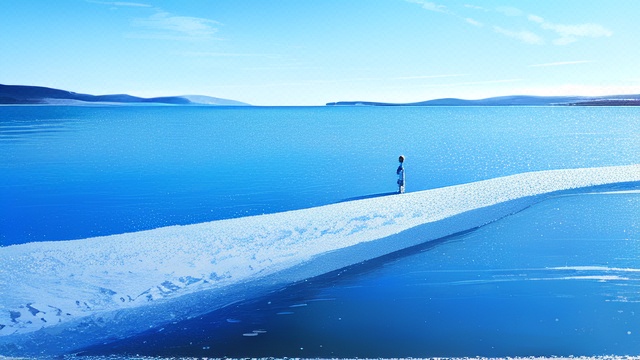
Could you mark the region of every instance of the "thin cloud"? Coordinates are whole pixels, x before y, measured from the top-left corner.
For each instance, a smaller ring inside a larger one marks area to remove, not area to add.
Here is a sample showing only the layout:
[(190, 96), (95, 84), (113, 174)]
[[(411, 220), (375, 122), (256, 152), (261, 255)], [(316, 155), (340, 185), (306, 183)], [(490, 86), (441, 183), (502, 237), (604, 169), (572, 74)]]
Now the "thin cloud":
[(135, 2), (118, 1), (84, 0), (89, 3), (112, 6), (112, 8), (125, 7), (150, 8), (156, 13), (144, 18), (136, 18), (131, 21), (131, 26), (140, 30), (135, 32), (129, 33), (127, 37), (153, 39), (190, 40), (203, 40), (212, 39), (221, 24), (216, 21), (204, 18), (174, 15), (161, 9), (148, 4)]
[(185, 52), (180, 54), (187, 57), (237, 57), (256, 58), (260, 58), (277, 59), (282, 57), (281, 55), (275, 54), (250, 53), (231, 53), (209, 52)]
[(575, 42), (580, 38), (586, 37), (590, 38), (609, 37), (613, 35), (612, 31), (598, 24), (590, 23), (571, 25), (557, 24), (547, 21), (543, 18), (535, 15), (529, 15), (528, 19), (532, 22), (539, 24), (542, 29), (552, 31), (561, 36), (552, 42), (557, 45), (566, 45)]
[[(427, 10), (441, 13), (449, 15), (459, 19), (467, 23), (477, 27), (483, 27), (484, 24), (472, 18), (468, 17), (461, 16), (456, 13), (445, 6), (432, 2), (424, 0), (405, 0), (406, 2), (413, 3), (421, 5), (423, 9)], [(483, 8), (471, 5), (464, 5), (465, 8), (470, 8), (476, 10), (489, 11)]]
[[(558, 37), (551, 42), (556, 45), (567, 45), (577, 41), (583, 38), (592, 38), (609, 37), (613, 35), (612, 31), (601, 25), (593, 23), (577, 24), (573, 25), (561, 24), (550, 22), (539, 16), (532, 14), (528, 14), (519, 8), (513, 7), (498, 7), (492, 10), (479, 6), (467, 4), (462, 6), (471, 11), (494, 11), (509, 17), (524, 18), (538, 25), (541, 29), (555, 33)], [(543, 37), (531, 31), (527, 30), (514, 31), (495, 24), (492, 28), (497, 33), (520, 41), (524, 43), (536, 45), (543, 45), (547, 43)], [(431, 1), (423, 0), (404, 0), (407, 2), (421, 5), (423, 9), (446, 14), (451, 15), (467, 23), (476, 27), (484, 27), (485, 24), (471, 17), (460, 16), (445, 6)]]
[(477, 27), (481, 27), (485, 25), (484, 24), (471, 18), (465, 18), (465, 20), (467, 23)]
[(320, 70), (324, 68), (317, 66), (292, 65), (282, 65), (280, 66), (270, 66), (248, 67), (234, 67), (235, 70), (254, 71), (262, 71), (283, 70)]
[(113, 2), (101, 1), (85, 0), (89, 3), (99, 4), (103, 5), (107, 5), (117, 7), (143, 7), (148, 8), (153, 7), (152, 5), (140, 3), (126, 2)]
[(558, 66), (573, 65), (578, 64), (593, 63), (593, 61), (585, 60), (582, 60), (578, 61), (571, 61), (557, 62), (549, 63), (537, 64), (529, 65), (529, 67), (553, 67)]
[(463, 6), (470, 9), (477, 10), (486, 12), (490, 11), (489, 10), (483, 7), (474, 5), (466, 4)]
[(543, 18), (532, 14), (531, 14), (527, 16), (528, 20), (529, 20), (536, 23), (543, 24), (545, 22)]
[(496, 11), (510, 17), (514, 17), (521, 16), (525, 13), (521, 10), (513, 7), (499, 7), (495, 9), (497, 10)]
[(407, 2), (412, 3), (418, 4), (422, 6), (422, 8), (431, 11), (445, 13), (449, 14), (450, 12), (446, 6), (442, 5), (432, 2), (424, 0), (406, 0)]
[(159, 11), (154, 14), (146, 18), (140, 18), (132, 20), (132, 26), (144, 30), (131, 35), (136, 37), (162, 39), (181, 40), (203, 40), (212, 39), (220, 23), (213, 20), (203, 18), (182, 16), (177, 16), (163, 11)]
[[(465, 74), (445, 74), (443, 75), (431, 75), (419, 76), (399, 77), (394, 77), (388, 79), (390, 80), (406, 80), (423, 79), (444, 78), (455, 77), (468, 76)], [(384, 80), (386, 79), (382, 79), (380, 80)]]
[(502, 28), (498, 26), (494, 26), (493, 28), (495, 32), (501, 34), (510, 38), (513, 38), (520, 41), (528, 44), (539, 45), (543, 45), (545, 42), (543, 38), (532, 32), (528, 31), (513, 31)]

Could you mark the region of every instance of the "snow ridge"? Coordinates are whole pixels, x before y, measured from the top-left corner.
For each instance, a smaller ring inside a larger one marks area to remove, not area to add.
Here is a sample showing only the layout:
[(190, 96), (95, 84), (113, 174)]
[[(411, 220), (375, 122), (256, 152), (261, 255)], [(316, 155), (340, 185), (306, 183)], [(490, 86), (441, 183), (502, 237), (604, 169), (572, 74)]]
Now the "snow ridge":
[(63, 353), (109, 338), (130, 335), (164, 323), (197, 316), (249, 296), (432, 240), (489, 223), (552, 195), (607, 185), (622, 190), (640, 184), (640, 165), (531, 172), (460, 185), (418, 192), (359, 200), (294, 211), (180, 226), (173, 226), (138, 232), (69, 241), (31, 243), (0, 248), (0, 288), (3, 294), (0, 300), (0, 355), (50, 354)]

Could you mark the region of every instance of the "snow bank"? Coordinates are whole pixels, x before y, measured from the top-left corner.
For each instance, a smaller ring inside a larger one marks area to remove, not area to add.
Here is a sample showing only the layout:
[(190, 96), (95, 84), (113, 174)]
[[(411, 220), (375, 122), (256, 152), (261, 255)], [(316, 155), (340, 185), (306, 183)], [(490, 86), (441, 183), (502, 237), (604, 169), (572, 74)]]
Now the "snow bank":
[(139, 232), (70, 241), (31, 243), (0, 248), (0, 355), (11, 355), (64, 353), (93, 343), (130, 335), (170, 321), (176, 321), (207, 313), (224, 305), (337, 269), (448, 235), (477, 227), (519, 210), (553, 194), (604, 185), (640, 184), (640, 165), (625, 166), (533, 172), (426, 191), (353, 201), (301, 210), (182, 226), (174, 226)]

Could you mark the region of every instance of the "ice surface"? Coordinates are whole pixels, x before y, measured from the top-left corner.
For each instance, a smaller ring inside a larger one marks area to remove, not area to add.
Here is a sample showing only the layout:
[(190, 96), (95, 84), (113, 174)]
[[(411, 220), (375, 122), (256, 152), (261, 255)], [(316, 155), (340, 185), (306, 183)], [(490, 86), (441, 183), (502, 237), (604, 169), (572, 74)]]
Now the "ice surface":
[(623, 184), (639, 185), (640, 165), (544, 171), (528, 173), (419, 192), (353, 201), (307, 209), (183, 226), (174, 226), (139, 232), (69, 241), (31, 243), (0, 248), (0, 355), (45, 354), (65, 353), (97, 342), (130, 335), (165, 323), (194, 317), (250, 296), (411, 246), (482, 225), (524, 208), (547, 196), (605, 185), (616, 185), (621, 190), (626, 190)]

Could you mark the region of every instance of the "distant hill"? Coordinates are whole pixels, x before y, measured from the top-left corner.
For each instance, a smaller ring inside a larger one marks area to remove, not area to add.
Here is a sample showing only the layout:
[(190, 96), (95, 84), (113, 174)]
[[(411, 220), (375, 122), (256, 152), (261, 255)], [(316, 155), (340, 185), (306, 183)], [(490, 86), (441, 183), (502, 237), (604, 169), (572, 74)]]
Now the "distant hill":
[(468, 100), (453, 98), (447, 98), (411, 103), (391, 103), (359, 101), (346, 101), (327, 103), (326, 106), (552, 106), (556, 105), (565, 106), (640, 106), (640, 95), (620, 95), (595, 97), (577, 96), (531, 96), (517, 95), (511, 96), (495, 97), (477, 100)]
[(205, 96), (197, 96), (193, 95), (146, 98), (137, 97), (125, 94), (103, 95), (96, 95), (82, 94), (69, 91), (37, 86), (9, 85), (4, 85), (0, 84), (0, 104), (42, 104), (65, 105), (110, 104), (161, 104), (184, 105), (207, 105), (230, 106), (251, 106), (248, 104), (236, 101)]

